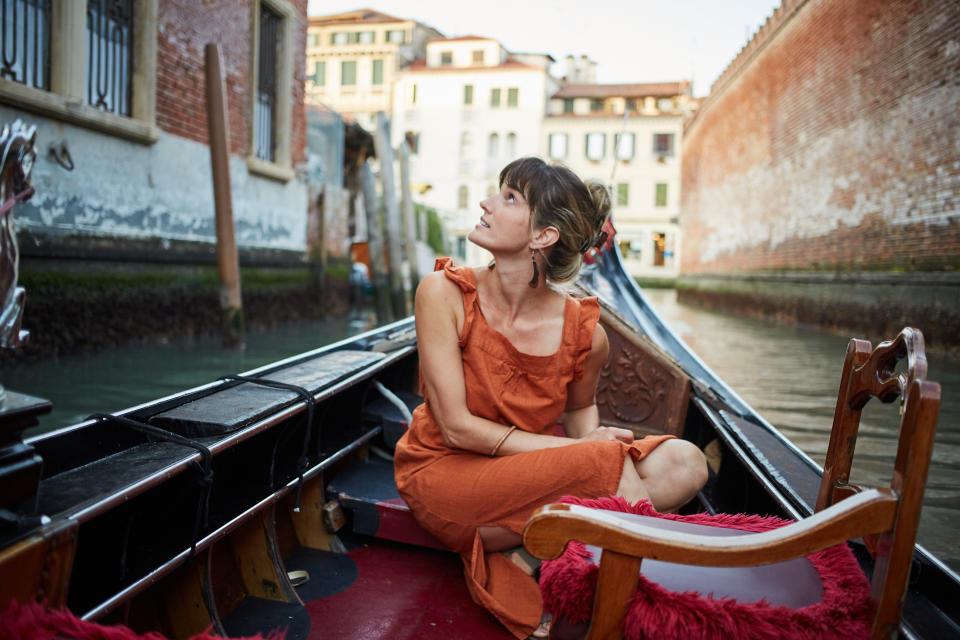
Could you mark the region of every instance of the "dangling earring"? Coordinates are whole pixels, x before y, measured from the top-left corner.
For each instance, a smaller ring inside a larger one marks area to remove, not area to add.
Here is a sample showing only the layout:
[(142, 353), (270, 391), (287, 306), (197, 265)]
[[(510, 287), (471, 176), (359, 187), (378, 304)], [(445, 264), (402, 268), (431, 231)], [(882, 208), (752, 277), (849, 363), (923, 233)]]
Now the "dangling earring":
[(539, 269), (538, 265), (535, 258), (535, 253), (533, 249), (531, 249), (531, 259), (533, 266), (533, 276), (529, 284), (530, 287), (535, 288), (538, 286), (540, 276)]
[(493, 270), (495, 267), (495, 259), (491, 259), (488, 264), (487, 267), (489, 270)]

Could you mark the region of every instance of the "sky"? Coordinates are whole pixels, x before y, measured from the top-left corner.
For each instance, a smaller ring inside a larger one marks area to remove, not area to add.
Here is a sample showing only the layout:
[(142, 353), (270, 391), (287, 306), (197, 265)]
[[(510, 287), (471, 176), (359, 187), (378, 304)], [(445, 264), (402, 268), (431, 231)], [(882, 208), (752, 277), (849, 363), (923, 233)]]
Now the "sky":
[(447, 0), (314, 0), (308, 0), (308, 16), (319, 16), (367, 7), (396, 17), (413, 19), (433, 27), (447, 36), (478, 35), (497, 39), (508, 51), (548, 53), (558, 60), (551, 71), (557, 78), (566, 74), (565, 55), (586, 55), (597, 63), (597, 81), (601, 83), (630, 83), (693, 80), (695, 96), (705, 96), (713, 82), (778, 5), (780, 0), (515, 0), (484, 0), (480, 2), (459, 2)]

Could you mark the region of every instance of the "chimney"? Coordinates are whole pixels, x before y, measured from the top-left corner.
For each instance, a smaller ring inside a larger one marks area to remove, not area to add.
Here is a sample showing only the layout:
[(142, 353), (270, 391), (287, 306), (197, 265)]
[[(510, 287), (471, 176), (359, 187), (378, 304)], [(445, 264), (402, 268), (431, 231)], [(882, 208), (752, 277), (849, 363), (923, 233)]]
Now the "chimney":
[(585, 82), (589, 84), (596, 84), (596, 72), (597, 62), (590, 60), (587, 65), (587, 69), (585, 71), (586, 79), (585, 77)]
[(571, 54), (566, 55), (567, 79), (569, 83), (576, 83), (576, 64), (574, 56)]

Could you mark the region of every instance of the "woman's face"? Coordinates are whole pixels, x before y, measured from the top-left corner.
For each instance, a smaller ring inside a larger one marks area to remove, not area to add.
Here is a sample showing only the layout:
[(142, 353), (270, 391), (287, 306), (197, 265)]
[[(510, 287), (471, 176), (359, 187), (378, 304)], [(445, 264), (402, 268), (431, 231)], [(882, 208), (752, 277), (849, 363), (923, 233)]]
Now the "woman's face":
[(501, 251), (508, 252), (528, 249), (531, 237), (529, 205), (518, 190), (503, 183), (499, 192), (480, 202), (482, 213), (479, 222), (469, 234), (468, 239), (479, 246), (492, 252)]

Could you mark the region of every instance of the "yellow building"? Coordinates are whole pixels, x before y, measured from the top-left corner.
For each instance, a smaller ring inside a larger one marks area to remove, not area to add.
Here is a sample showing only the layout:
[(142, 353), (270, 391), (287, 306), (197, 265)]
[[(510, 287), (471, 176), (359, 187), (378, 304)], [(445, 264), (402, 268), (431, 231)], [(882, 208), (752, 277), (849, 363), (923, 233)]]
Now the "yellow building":
[(414, 20), (398, 18), (369, 9), (360, 9), (354, 11), (310, 18), (307, 33), (306, 60), (307, 68), (306, 103), (325, 105), (338, 112), (348, 120), (355, 120), (369, 131), (375, 129), (376, 113), (381, 110), (390, 115), (395, 74), (415, 59), (425, 57), (425, 44), (428, 39), (443, 36), (438, 31)]
[(696, 106), (696, 100), (690, 96), (690, 82), (623, 84), (593, 84), (592, 62), (584, 60), (585, 69), (577, 67), (571, 56), (567, 61), (573, 68), (565, 79), (567, 83), (551, 96), (542, 130), (542, 147), (544, 157), (567, 165), (583, 178), (599, 180), (611, 189), (614, 222), (627, 271), (636, 277), (673, 279), (677, 276), (681, 239), (678, 221), (683, 122)]

